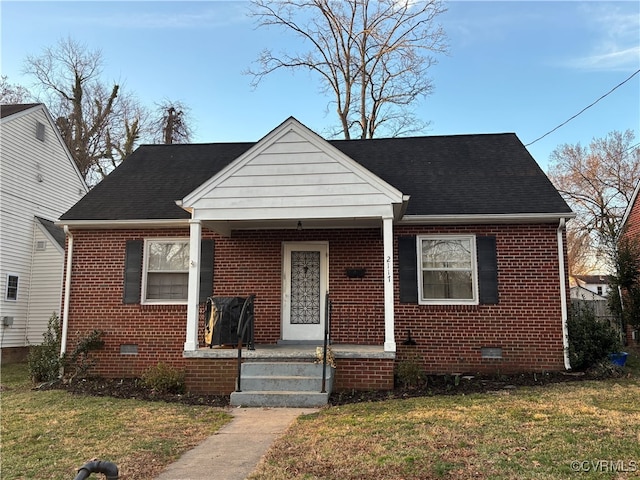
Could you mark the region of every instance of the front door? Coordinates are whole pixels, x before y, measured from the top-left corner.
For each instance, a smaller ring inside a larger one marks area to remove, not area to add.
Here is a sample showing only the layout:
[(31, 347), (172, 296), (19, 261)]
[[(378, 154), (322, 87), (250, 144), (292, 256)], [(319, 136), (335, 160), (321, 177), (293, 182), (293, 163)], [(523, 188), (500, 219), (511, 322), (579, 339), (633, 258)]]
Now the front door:
[(328, 247), (326, 243), (308, 243), (285, 243), (283, 259), (282, 339), (288, 341), (322, 341), (324, 332), (325, 314), (325, 295), (327, 290), (328, 268)]

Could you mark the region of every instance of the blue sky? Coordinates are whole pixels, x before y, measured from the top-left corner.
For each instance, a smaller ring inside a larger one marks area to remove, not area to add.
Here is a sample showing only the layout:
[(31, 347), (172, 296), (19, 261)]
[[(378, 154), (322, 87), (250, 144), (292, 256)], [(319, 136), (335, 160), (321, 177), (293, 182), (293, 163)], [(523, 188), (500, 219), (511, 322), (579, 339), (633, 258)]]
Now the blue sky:
[[(252, 90), (249, 77), (241, 73), (251, 66), (264, 46), (283, 51), (299, 44), (293, 37), (277, 29), (255, 29), (254, 20), (247, 16), (247, 1), (198, 1), (192, 2), (146, 1), (136, 2), (52, 1), (38, 2), (1, 0), (1, 71), (10, 82), (30, 87), (31, 79), (22, 75), (25, 58), (68, 36), (87, 45), (88, 49), (101, 49), (105, 63), (102, 79), (119, 82), (150, 108), (163, 99), (179, 100), (190, 107), (196, 142), (256, 141), (291, 115), (323, 136), (338, 122), (335, 113), (327, 108), (330, 98), (323, 95), (317, 78), (305, 73), (276, 72)], [(515, 132), (525, 145), (549, 132), (640, 70), (640, 2), (556, 1), (456, 1), (447, 3), (448, 11), (441, 18), (451, 49), (430, 71), (436, 90), (415, 108), (420, 119), (431, 122), (427, 135)], [(545, 171), (550, 153), (561, 144), (586, 144), (615, 130), (633, 130), (640, 143), (640, 73), (563, 127), (527, 147)]]

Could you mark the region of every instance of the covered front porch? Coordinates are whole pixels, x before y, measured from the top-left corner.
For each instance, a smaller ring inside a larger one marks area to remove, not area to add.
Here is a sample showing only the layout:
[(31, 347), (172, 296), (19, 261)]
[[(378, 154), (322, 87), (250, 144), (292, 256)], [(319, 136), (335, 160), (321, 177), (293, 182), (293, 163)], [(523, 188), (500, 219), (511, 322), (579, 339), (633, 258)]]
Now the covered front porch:
[[(338, 359), (346, 360), (355, 355), (372, 354), (374, 350), (391, 354), (395, 351), (393, 253), (394, 223), (401, 218), (409, 198), (370, 172), (295, 120), (290, 118), (224, 169), (177, 203), (191, 214), (189, 236), (190, 246), (186, 334), (184, 356), (188, 358), (225, 358), (226, 353), (200, 349), (200, 298), (201, 240), (211, 232), (216, 233), (214, 288), (217, 296), (223, 290), (233, 295), (256, 294), (256, 342), (264, 343), (321, 341), (323, 336), (324, 298), (329, 292), (338, 310), (335, 333), (339, 344), (362, 345), (363, 349), (334, 349)], [(362, 261), (367, 262), (370, 272), (360, 298), (355, 298), (355, 285), (345, 286), (342, 282), (350, 267), (360, 267)], [(252, 355), (312, 354), (299, 348), (292, 350), (290, 346), (270, 346), (245, 353)], [(357, 303), (382, 307), (376, 314), (368, 316)], [(367, 330), (375, 331), (376, 342), (367, 337)], [(359, 244), (353, 239), (365, 236), (368, 243)], [(225, 277), (226, 284), (220, 289), (220, 275)], [(222, 256), (223, 248), (225, 268), (219, 268)], [(234, 256), (243, 266), (233, 264)]]

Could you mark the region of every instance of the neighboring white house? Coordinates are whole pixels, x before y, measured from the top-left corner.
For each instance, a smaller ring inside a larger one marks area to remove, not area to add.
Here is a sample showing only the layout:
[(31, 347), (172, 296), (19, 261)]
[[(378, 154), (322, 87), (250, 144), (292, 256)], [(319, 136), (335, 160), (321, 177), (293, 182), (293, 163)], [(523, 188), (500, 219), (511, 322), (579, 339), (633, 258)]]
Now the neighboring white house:
[(599, 301), (606, 302), (607, 298), (601, 295), (599, 295), (593, 291), (580, 285), (570, 286), (570, 298), (573, 299), (588, 301)]
[(54, 312), (60, 316), (64, 258), (64, 232), (53, 223), (88, 192), (88, 188), (44, 104), (0, 105), (0, 296), (0, 343), (3, 363), (24, 357), (28, 346), (41, 343), (50, 318)]
[[(611, 278), (607, 275), (572, 275), (570, 281), (572, 287), (580, 287), (585, 290), (587, 290), (595, 294), (599, 297), (604, 297), (606, 298), (610, 289), (610, 284)], [(584, 292), (579, 295), (583, 296)]]

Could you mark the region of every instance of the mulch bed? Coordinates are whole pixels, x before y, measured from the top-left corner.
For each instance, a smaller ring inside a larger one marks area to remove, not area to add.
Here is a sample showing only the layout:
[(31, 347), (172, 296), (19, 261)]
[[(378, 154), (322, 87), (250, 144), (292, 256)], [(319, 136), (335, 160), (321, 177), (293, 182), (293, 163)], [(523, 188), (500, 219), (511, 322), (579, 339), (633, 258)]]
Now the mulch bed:
[(58, 382), (40, 387), (44, 389), (62, 389), (74, 394), (82, 395), (153, 401), (161, 401), (173, 403), (180, 403), (194, 405), (201, 405), (217, 407), (223, 407), (229, 405), (229, 397), (218, 395), (200, 395), (188, 393), (184, 394), (162, 392), (146, 387), (139, 378), (129, 378), (113, 379), (98, 377), (87, 377), (89, 378), (76, 379), (72, 382)]
[(335, 405), (392, 399), (402, 399), (443, 395), (467, 395), (477, 393), (486, 393), (511, 391), (521, 387), (533, 387), (559, 383), (574, 382), (589, 380), (602, 380), (608, 378), (619, 378), (625, 375), (621, 368), (606, 363), (593, 369), (583, 372), (560, 372), (526, 373), (507, 375), (429, 375), (421, 385), (409, 387), (405, 386), (397, 386), (393, 391), (381, 392), (362, 392), (356, 391), (335, 393), (331, 395), (330, 404)]
[[(440, 395), (465, 395), (475, 393), (497, 392), (513, 390), (525, 386), (542, 386), (555, 383), (622, 377), (624, 374), (621, 368), (606, 363), (588, 371), (571, 373), (563, 372), (528, 373), (510, 375), (430, 375), (420, 385), (408, 386), (397, 386), (393, 391), (350, 391), (334, 393), (330, 396), (330, 405), (338, 405), (394, 399), (401, 399)], [(37, 389), (63, 389), (74, 394), (178, 403), (219, 407), (229, 406), (229, 396), (167, 393), (156, 391), (145, 386), (141, 380), (136, 378), (109, 379), (98, 377), (76, 379), (70, 383), (60, 382), (38, 386)]]

